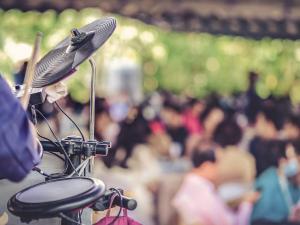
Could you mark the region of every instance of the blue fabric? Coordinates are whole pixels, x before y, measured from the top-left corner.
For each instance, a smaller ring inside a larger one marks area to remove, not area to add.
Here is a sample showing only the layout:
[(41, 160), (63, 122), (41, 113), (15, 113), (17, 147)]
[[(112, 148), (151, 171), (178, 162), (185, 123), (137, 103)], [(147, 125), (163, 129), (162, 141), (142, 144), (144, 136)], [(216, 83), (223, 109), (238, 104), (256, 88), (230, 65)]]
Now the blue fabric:
[[(263, 172), (256, 180), (255, 188), (261, 193), (261, 197), (254, 206), (251, 218), (252, 221), (263, 220), (275, 222), (282, 222), (287, 220), (289, 215), (289, 209), (280, 185), (276, 167), (271, 167)], [(300, 199), (300, 191), (299, 187), (295, 187), (294, 185), (288, 184), (288, 189), (294, 205)]]
[(19, 102), (12, 93), (8, 85), (0, 75), (0, 178), (5, 178), (14, 181), (19, 181), (23, 179), (40, 159), (37, 147), (35, 147), (33, 138), (30, 127), (30, 122), (27, 118), (26, 113)]

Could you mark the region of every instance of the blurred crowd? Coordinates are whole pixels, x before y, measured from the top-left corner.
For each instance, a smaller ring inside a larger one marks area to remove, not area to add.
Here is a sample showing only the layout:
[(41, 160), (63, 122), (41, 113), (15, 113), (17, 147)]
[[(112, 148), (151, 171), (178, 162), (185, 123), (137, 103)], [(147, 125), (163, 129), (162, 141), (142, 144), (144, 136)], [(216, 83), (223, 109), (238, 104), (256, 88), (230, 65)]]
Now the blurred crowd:
[[(300, 168), (299, 164), (300, 144), (300, 110), (292, 105), (288, 97), (271, 97), (262, 100), (257, 94), (255, 88), (259, 75), (250, 71), (248, 88), (245, 92), (223, 97), (213, 94), (202, 99), (174, 94), (164, 90), (159, 90), (145, 97), (140, 104), (133, 103), (125, 92), (111, 98), (96, 98), (95, 136), (97, 140), (112, 141), (112, 146), (107, 156), (97, 156), (93, 175), (105, 181), (106, 185), (125, 188), (138, 202), (138, 208), (130, 213), (144, 224), (175, 225), (235, 225), (258, 224), (297, 224), (300, 219)], [(49, 120), (60, 137), (76, 134), (76, 130), (72, 124), (54, 105), (44, 104), (39, 108)], [(59, 102), (67, 114), (71, 116), (88, 137), (88, 105), (77, 103), (69, 96)], [(38, 127), (40, 133), (50, 137), (47, 127), (41, 122)]]

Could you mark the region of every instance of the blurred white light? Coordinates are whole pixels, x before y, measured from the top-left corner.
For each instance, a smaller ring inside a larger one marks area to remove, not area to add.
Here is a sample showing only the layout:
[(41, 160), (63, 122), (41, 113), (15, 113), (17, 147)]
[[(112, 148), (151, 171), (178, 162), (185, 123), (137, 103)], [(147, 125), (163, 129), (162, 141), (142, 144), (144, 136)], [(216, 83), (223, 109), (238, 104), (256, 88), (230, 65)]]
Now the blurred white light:
[(138, 35), (138, 31), (137, 28), (136, 28), (132, 26), (125, 26), (121, 28), (121, 35), (120, 33), (121, 39), (126, 40), (130, 40), (134, 38)]
[(241, 46), (237, 43), (236, 42), (228, 43), (227, 42), (225, 43), (221, 46), (225, 54), (230, 55), (236, 55), (241, 54), (242, 50)]
[(50, 48), (51, 48), (57, 44), (61, 41), (67, 36), (66, 32), (64, 30), (60, 29), (55, 31), (47, 37), (46, 41), (46, 45)]
[(154, 37), (153, 33), (152, 33), (148, 31), (145, 31), (141, 33), (140, 37), (141, 41), (145, 44), (149, 44), (153, 42), (154, 41)]
[(100, 18), (94, 15), (88, 15), (90, 16), (86, 16), (83, 20), (83, 24), (88, 24)]
[(297, 61), (300, 61), (300, 48), (296, 48), (298, 49), (295, 49), (295, 56)]
[(7, 54), (10, 59), (15, 63), (28, 59), (30, 57), (32, 49), (30, 45), (25, 43), (18, 43), (13, 40), (9, 38), (5, 40), (4, 49), (5, 54)]
[(155, 109), (149, 106), (147, 107), (145, 107), (143, 111), (143, 116), (146, 118), (144, 119), (150, 120), (154, 119), (156, 115)]
[(164, 59), (166, 56), (166, 48), (165, 50), (164, 46), (160, 45), (157, 45), (153, 47), (152, 50), (153, 57), (156, 59)]

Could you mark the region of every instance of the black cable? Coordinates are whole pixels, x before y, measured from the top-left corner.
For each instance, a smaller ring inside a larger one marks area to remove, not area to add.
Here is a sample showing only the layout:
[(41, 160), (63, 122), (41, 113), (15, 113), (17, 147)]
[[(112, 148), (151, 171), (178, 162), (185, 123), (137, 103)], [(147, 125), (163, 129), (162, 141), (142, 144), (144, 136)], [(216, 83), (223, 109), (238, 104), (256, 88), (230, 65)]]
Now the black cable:
[(36, 128), (36, 132), (39, 137), (48, 141), (54, 145), (55, 146), (59, 148), (59, 147), (55, 142), (48, 138), (40, 134)]
[[(50, 139), (45, 137), (41, 135), (37, 132), (37, 133), (39, 137), (48, 141), (59, 149), (60, 149), (60, 146), (58, 145)], [(59, 155), (55, 152), (45, 152), (43, 153), (48, 153), (54, 155), (64, 161), (66, 161), (66, 159)], [(63, 154), (62, 151), (61, 153)]]
[(74, 120), (68, 115), (67, 114), (60, 106), (57, 102), (53, 103), (58, 107), (61, 112), (70, 120), (79, 132), (81, 136), (83, 141), (85, 141), (84, 135), (83, 134), (81, 130)]
[[(115, 191), (118, 195), (120, 198), (121, 205), (119, 211), (117, 215), (112, 222), (107, 225), (113, 225), (117, 220), (119, 218), (123, 208), (122, 194), (121, 194), (120, 190), (119, 190), (115, 188), (110, 188), (110, 190)], [(112, 195), (110, 199), (110, 203), (111, 202), (111, 198), (114, 196)]]
[(37, 109), (34, 110), (39, 113), (39, 114), (45, 121), (49, 129), (53, 136), (56, 140), (59, 144), (60, 143), (59, 139), (55, 134), (52, 128), (51, 129), (51, 125), (50, 125), (48, 120), (47, 119), (42, 113), (43, 112), (41, 112)]
[(45, 121), (53, 136), (54, 137), (61, 148), (63, 152), (64, 155), (71, 166), (72, 168), (78, 176), (79, 176), (79, 175), (71, 160), (63, 146), (56, 135), (55, 134), (50, 125), (48, 121), (44, 115), (37, 109), (34, 110), (40, 114), (40, 115)]
[[(58, 173), (61, 174), (63, 176), (65, 175), (68, 168), (66, 157), (64, 158), (56, 153), (54, 152), (43, 152), (45, 153), (49, 153), (56, 156), (57, 157), (64, 161), (64, 170), (62, 173)], [(60, 149), (62, 154), (63, 154), (62, 151), (64, 150), (61, 150), (59, 145), (58, 145), (50, 139), (41, 135), (36, 128), (36, 132), (39, 137), (48, 141), (58, 148), (59, 149)], [(53, 175), (54, 174), (50, 174), (49, 177), (52, 177)], [(56, 173), (55, 175), (57, 175)]]
[[(66, 173), (68, 168), (66, 156), (64, 155), (65, 158), (63, 158), (54, 152), (47, 152), (54, 155), (63, 160), (65, 165), (64, 166), (64, 171), (61, 173), (64, 174)], [(59, 145), (58, 145), (50, 139), (41, 135), (38, 131), (39, 130), (36, 130), (37, 134), (39, 137), (48, 141), (59, 149), (60, 149), (62, 154), (63, 154), (63, 150), (61, 149)]]
[(46, 177), (50, 177), (52, 176), (48, 174), (43, 171), (38, 167), (34, 167), (32, 170), (37, 172)]
[(76, 224), (81, 225), (85, 225), (83, 224), (82, 223), (75, 220), (69, 217), (63, 213), (59, 213), (59, 216), (64, 219)]
[[(50, 139), (43, 136), (39, 134), (39, 133), (37, 130), (37, 134), (39, 137), (48, 141), (55, 146), (60, 149), (60, 146), (59, 146), (54, 142)], [(66, 161), (66, 159), (54, 152), (44, 152), (47, 153), (54, 155), (64, 161)]]
[(80, 212), (79, 216), (80, 222), (81, 224), (82, 222), (82, 217), (83, 209), (81, 209)]

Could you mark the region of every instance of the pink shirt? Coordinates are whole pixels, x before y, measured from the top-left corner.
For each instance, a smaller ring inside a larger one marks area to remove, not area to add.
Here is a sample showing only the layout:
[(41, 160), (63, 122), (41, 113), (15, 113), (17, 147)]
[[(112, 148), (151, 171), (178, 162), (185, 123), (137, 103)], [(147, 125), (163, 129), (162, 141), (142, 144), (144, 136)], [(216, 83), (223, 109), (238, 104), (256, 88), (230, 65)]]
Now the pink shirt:
[(239, 208), (237, 212), (235, 213), (224, 203), (216, 193), (214, 185), (209, 181), (201, 177), (194, 174), (188, 174), (185, 178), (183, 183), (176, 195), (173, 201), (173, 205), (177, 210), (181, 217), (185, 225), (192, 225), (196, 224), (207, 225), (245, 225), (249, 224), (250, 216), (252, 209), (252, 205), (249, 203), (242, 203)]
[(189, 110), (184, 113), (183, 120), (186, 128), (190, 134), (201, 134), (203, 130), (203, 128), (199, 120), (199, 118), (193, 115), (190, 110)]

